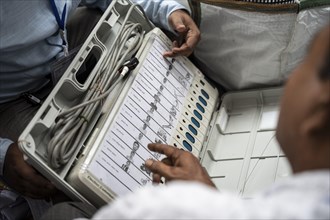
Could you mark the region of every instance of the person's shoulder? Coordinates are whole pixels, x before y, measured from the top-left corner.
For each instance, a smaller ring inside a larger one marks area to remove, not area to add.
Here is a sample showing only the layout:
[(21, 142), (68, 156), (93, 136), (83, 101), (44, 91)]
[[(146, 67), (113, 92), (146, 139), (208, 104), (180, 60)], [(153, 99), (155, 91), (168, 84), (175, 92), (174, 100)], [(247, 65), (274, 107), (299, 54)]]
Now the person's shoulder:
[(298, 173), (279, 181), (264, 191), (268, 194), (273, 193), (273, 192), (278, 193), (282, 191), (285, 193), (287, 190), (294, 191), (298, 191), (302, 190), (307, 191), (324, 190), (328, 190), (329, 189), (330, 181), (330, 170), (328, 169), (321, 169), (323, 170), (319, 170), (307, 171)]
[(197, 183), (185, 181), (180, 182), (178, 181), (167, 185), (142, 187), (134, 192), (120, 198), (113, 203), (108, 205), (95, 214), (94, 219), (101, 219), (108, 216), (113, 216), (116, 218), (131, 218), (138, 219), (147, 217), (152, 219), (155, 218), (163, 218), (165, 219), (182, 217), (189, 218), (197, 215), (206, 210), (201, 208), (201, 204), (206, 207), (214, 201), (212, 197), (219, 193), (218, 191), (208, 186)]
[(282, 180), (260, 193), (255, 195), (254, 200), (255, 203), (263, 206), (263, 209), (268, 211), (263, 213), (271, 218), (285, 218), (300, 219), (298, 218), (311, 219), (322, 218), (329, 219), (329, 203), (330, 173), (329, 168), (324, 170), (319, 170), (302, 172)]

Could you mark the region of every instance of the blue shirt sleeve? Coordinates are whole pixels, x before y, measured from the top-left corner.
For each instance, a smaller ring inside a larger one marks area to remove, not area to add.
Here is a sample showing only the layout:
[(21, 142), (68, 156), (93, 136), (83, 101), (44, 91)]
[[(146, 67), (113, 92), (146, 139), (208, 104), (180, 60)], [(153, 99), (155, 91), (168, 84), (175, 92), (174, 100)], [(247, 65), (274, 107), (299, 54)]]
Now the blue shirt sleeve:
[(169, 24), (168, 19), (171, 13), (175, 11), (176, 10), (182, 9), (188, 11), (190, 11), (182, 5), (177, 2), (173, 0), (132, 0), (132, 2), (136, 3), (142, 6), (142, 7), (146, 13), (149, 19), (159, 27), (166, 29), (170, 31), (173, 31), (172, 27)]
[(11, 144), (13, 143), (12, 141), (8, 139), (0, 138), (0, 176), (4, 175), (3, 174), (3, 170), (5, 157), (8, 149)]
[[(164, 28), (170, 31), (173, 31), (168, 22), (168, 18), (172, 12), (179, 9), (183, 9), (188, 11), (188, 9), (174, 0), (130, 0), (134, 3), (141, 5), (150, 20), (158, 26), (162, 28)], [(81, 3), (89, 7), (97, 7), (104, 11), (105, 11), (108, 6), (111, 2), (113, 0), (82, 0)]]

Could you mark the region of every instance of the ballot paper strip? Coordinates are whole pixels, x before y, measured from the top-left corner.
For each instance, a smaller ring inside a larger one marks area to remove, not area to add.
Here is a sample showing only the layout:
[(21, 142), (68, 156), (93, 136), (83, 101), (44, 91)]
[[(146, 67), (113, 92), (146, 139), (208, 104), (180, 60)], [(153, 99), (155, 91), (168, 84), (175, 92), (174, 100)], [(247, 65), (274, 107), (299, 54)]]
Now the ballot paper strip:
[(123, 195), (135, 189), (152, 183), (152, 179), (150, 171), (145, 168), (144, 164), (145, 160), (150, 158), (156, 160), (161, 159), (161, 155), (154, 152), (150, 152), (147, 148), (148, 143), (169, 143), (172, 135), (178, 123), (178, 119), (181, 114), (185, 100), (194, 77), (193, 73), (183, 65), (179, 59), (171, 58), (164, 58), (162, 54), (170, 48), (157, 37), (154, 42), (135, 79), (110, 127), (100, 145), (92, 161), (87, 169), (91, 173), (101, 182), (112, 190), (117, 195)]

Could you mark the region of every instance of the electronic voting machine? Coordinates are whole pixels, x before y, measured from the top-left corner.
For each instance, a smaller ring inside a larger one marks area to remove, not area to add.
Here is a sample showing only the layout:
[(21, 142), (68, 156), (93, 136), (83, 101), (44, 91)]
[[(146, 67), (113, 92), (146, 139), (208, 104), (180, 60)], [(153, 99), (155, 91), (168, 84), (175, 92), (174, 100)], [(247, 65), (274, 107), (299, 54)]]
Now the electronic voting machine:
[(253, 91), (230, 93), (221, 97), (218, 91), (186, 57), (166, 58), (162, 56), (163, 52), (171, 48), (172, 43), (161, 30), (152, 25), (138, 6), (125, 0), (112, 2), (54, 89), (19, 138), (19, 145), (28, 162), (54, 183), (61, 190), (73, 199), (88, 202), (98, 207), (114, 199), (138, 188), (152, 183), (151, 173), (144, 166), (144, 161), (149, 158), (160, 160), (162, 155), (147, 150), (148, 143), (165, 143), (190, 152), (200, 159), (219, 190), (228, 190), (246, 198), (250, 197), (252, 192), (290, 174), (289, 166), (275, 139), (275, 132), (281, 88)]

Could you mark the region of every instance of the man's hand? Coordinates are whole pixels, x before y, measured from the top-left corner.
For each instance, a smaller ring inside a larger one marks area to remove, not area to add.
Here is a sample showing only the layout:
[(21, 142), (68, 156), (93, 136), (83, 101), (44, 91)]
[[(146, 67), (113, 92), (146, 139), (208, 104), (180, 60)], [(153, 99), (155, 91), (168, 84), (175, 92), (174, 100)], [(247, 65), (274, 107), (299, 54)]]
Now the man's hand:
[(166, 57), (173, 57), (179, 55), (185, 56), (189, 56), (193, 51), (200, 39), (200, 32), (197, 26), (194, 22), (193, 20), (185, 11), (181, 10), (175, 10), (169, 17), (169, 22), (173, 29), (179, 34), (179, 38), (182, 39), (182, 42), (177, 41), (179, 40), (173, 42), (173, 47), (171, 51), (168, 51), (164, 53), (165, 58)]
[(199, 181), (210, 186), (215, 187), (215, 186), (208, 175), (205, 169), (201, 165), (199, 161), (195, 156), (190, 153), (173, 147), (168, 145), (160, 144), (149, 144), (148, 147), (151, 151), (157, 152), (163, 154), (168, 157), (161, 161), (147, 160), (145, 164), (148, 169), (153, 173), (153, 182), (159, 183), (161, 178), (164, 177), (166, 181), (177, 180)]
[(39, 199), (48, 198), (56, 192), (56, 188), (46, 179), (37, 172), (37, 171), (24, 161), (22, 152), (18, 148), (17, 142), (10, 145), (6, 154), (4, 166), (4, 179), (8, 185), (10, 187), (20, 193), (24, 195), (32, 198)]

